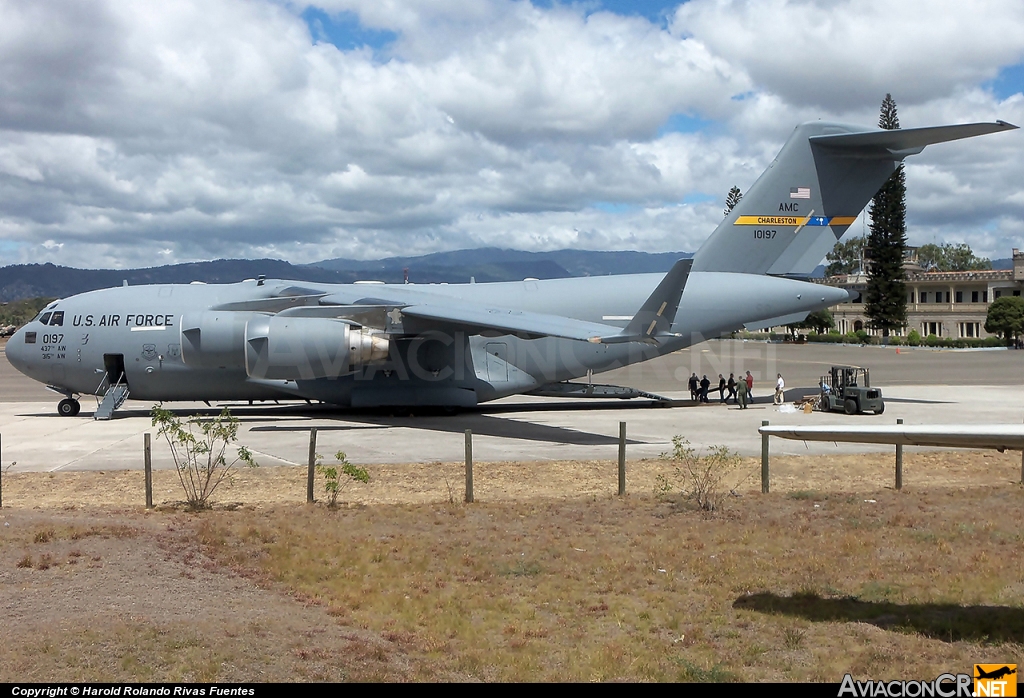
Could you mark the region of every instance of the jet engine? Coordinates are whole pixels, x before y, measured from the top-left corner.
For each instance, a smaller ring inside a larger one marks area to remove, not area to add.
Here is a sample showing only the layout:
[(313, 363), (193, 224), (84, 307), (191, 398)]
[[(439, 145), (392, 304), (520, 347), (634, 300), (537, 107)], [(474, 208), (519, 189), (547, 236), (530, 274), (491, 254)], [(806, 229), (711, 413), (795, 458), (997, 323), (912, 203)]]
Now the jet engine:
[(288, 316), (262, 316), (248, 320), (245, 329), (245, 365), (247, 373), (251, 378), (305, 380), (339, 377), (353, 372), (365, 364), (385, 361), (389, 354), (389, 340), (378, 330), (362, 327), (338, 319)]
[(181, 320), (181, 349), (183, 362), (188, 366), (196, 368), (212, 368), (241, 369), (244, 365), (245, 324), (253, 315), (237, 312), (204, 311), (185, 313)]

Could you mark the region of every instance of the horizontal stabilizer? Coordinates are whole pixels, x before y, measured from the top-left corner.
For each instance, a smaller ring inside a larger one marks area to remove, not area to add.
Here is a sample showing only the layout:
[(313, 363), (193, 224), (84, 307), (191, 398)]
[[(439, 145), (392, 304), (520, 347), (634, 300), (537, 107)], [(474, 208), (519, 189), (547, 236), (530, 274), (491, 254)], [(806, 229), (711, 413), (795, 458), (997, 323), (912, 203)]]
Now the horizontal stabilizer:
[(808, 138), (812, 145), (868, 156), (902, 156), (919, 153), (928, 145), (967, 138), (1019, 128), (1002, 120), (991, 123), (977, 123), (906, 129), (876, 130), (854, 133), (812, 136)]

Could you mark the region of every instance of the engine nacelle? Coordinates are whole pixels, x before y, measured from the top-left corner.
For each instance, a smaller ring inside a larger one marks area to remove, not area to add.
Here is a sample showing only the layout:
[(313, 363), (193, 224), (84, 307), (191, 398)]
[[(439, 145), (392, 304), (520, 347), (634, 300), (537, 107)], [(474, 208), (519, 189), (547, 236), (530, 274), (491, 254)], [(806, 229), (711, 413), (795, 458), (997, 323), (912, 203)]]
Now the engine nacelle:
[(378, 331), (357, 327), (343, 321), (326, 318), (266, 316), (250, 319), (245, 328), (245, 366), (249, 377), (264, 379), (309, 380), (323, 378), (336, 378), (353, 372), (365, 364), (387, 360), (389, 352), (389, 340)]
[(182, 316), (180, 329), (182, 361), (188, 366), (198, 368), (216, 368), (241, 369), (244, 364), (245, 328), (251, 314), (233, 312), (202, 311), (186, 313)]

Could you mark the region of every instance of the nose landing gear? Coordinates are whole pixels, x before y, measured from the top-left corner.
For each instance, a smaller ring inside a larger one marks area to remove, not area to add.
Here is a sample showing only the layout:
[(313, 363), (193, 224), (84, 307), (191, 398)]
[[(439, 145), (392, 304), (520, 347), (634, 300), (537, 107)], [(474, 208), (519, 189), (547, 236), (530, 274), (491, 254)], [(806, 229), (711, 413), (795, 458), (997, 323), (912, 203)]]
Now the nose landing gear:
[(78, 415), (81, 407), (78, 400), (71, 398), (67, 398), (59, 401), (57, 408), (59, 415), (69, 417), (73, 417)]

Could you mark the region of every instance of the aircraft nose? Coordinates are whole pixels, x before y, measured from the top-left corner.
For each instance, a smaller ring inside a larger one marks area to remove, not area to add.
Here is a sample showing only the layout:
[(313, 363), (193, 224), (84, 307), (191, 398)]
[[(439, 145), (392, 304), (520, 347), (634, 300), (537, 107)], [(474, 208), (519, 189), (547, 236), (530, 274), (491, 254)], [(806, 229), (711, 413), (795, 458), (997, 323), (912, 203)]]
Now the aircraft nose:
[(15, 332), (8, 341), (5, 350), (6, 356), (11, 365), (21, 372), (27, 374), (27, 353), (25, 343), (26, 328), (24, 327)]

